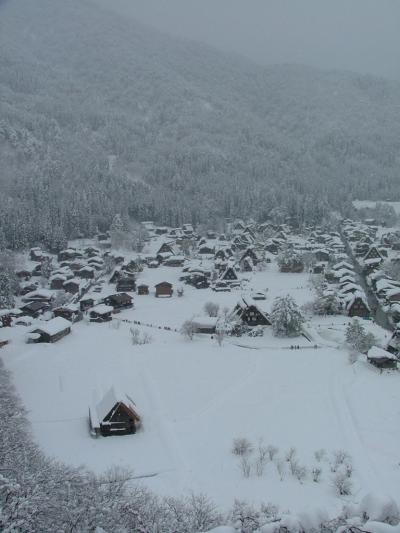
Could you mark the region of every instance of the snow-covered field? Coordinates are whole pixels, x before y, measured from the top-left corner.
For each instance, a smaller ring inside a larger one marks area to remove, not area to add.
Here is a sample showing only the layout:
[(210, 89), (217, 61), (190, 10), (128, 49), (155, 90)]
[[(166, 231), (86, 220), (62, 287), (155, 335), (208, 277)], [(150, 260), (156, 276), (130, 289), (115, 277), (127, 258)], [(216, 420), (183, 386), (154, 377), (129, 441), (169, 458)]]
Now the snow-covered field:
[[(145, 328), (153, 337), (153, 343), (142, 346), (131, 345), (129, 323), (88, 324), (84, 321), (74, 325), (72, 334), (53, 345), (24, 343), (25, 327), (2, 330), (0, 335), (13, 341), (0, 352), (8, 367), (12, 370), (17, 388), (28, 410), (35, 438), (48, 454), (72, 464), (83, 464), (99, 472), (115, 464), (128, 467), (148, 486), (160, 494), (178, 495), (192, 491), (206, 493), (224, 508), (230, 507), (235, 498), (276, 503), (284, 510), (304, 511), (323, 506), (333, 513), (342, 507), (343, 499), (336, 496), (328, 459), (334, 450), (343, 449), (353, 457), (353, 493), (347, 500), (358, 501), (369, 491), (390, 495), (400, 503), (400, 389), (398, 373), (380, 373), (362, 360), (350, 366), (346, 350), (342, 347), (346, 317), (314, 320), (308, 327), (313, 337), (311, 344), (305, 338), (276, 340), (268, 329), (262, 338), (227, 338), (221, 348), (207, 336), (197, 336), (192, 342), (184, 340), (179, 333), (156, 328)], [(216, 301), (222, 306), (233, 307), (243, 291), (216, 294), (209, 289), (197, 290), (185, 286), (184, 296), (158, 300), (153, 294), (135, 297), (135, 308), (117, 315), (118, 319), (137, 320), (155, 325), (179, 328), (183, 321), (197, 313), (201, 314), (205, 301)], [(283, 458), (290, 447), (296, 447), (299, 463), (310, 470), (317, 465), (314, 451), (325, 447), (328, 457), (320, 463), (322, 470), (321, 481), (315, 484), (309, 475), (303, 483), (293, 478), (287, 469), (281, 481), (275, 463), (268, 463), (263, 476), (243, 477), (236, 457), (231, 454), (232, 442), (235, 437), (247, 437), (257, 446), (260, 439), (279, 448), (278, 457)], [(142, 417), (143, 427), (136, 435), (94, 439), (89, 436), (87, 414), (93, 391), (104, 392), (113, 385), (133, 398)], [(245, 275), (250, 279), (245, 292), (268, 289), (268, 300), (262, 303), (267, 309), (275, 296), (290, 293), (300, 305), (313, 298), (307, 274), (280, 274), (272, 264), (266, 271)], [(181, 268), (163, 268), (143, 271), (138, 281), (152, 285), (165, 280), (177, 286)], [(370, 324), (382, 341), (386, 334), (377, 326)], [(291, 344), (301, 345), (299, 350), (290, 349)]]
[[(377, 202), (375, 201), (363, 200), (356, 200), (352, 202), (354, 207), (357, 209), (368, 208), (375, 208)], [(400, 212), (400, 202), (385, 201), (380, 203), (386, 204), (392, 207), (399, 216)]]

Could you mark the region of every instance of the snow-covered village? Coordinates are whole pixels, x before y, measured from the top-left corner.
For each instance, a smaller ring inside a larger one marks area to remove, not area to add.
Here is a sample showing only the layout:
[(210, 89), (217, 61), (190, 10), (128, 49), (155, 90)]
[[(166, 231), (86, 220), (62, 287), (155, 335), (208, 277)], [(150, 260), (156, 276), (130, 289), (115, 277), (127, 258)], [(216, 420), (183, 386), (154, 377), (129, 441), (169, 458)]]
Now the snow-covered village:
[(0, 0), (0, 533), (400, 533), (400, 2), (385, 0), (144, 0)]
[(7, 369), (11, 371), (38, 445), (50, 456), (73, 466), (85, 465), (98, 475), (115, 466), (133, 473), (132, 477), (159, 495), (179, 497), (186, 493), (206, 494), (224, 510), (235, 500), (269, 504), (270, 521), (309, 512), (311, 517), (323, 510), (326, 521), (340, 513), (344, 505), (361, 505), (376, 497), (379, 513), (398, 504), (400, 476), (398, 407), (400, 335), (395, 328), (400, 316), (400, 228), (382, 227), (371, 219), (338, 219), (335, 226), (306, 228), (300, 233), (286, 224), (239, 219), (226, 222), (222, 230), (197, 231), (190, 223), (174, 229), (144, 221), (132, 236), (117, 213), (109, 230), (90, 239), (75, 240), (55, 255), (37, 246), (18, 256), (14, 276), (2, 277), (1, 355)]

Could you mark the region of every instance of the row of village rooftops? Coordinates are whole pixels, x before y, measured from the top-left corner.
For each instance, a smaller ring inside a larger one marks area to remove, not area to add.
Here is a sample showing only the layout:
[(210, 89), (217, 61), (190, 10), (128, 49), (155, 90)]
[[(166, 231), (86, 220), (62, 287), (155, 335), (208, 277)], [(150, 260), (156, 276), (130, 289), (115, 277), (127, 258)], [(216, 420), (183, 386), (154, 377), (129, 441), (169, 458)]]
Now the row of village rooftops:
[(379, 237), (375, 228), (359, 222), (347, 221), (342, 228), (344, 238), (348, 245), (350, 253), (366, 283), (394, 327), (400, 322), (400, 281), (395, 279), (388, 274), (385, 265), (400, 264), (400, 230), (393, 230), (384, 232)]

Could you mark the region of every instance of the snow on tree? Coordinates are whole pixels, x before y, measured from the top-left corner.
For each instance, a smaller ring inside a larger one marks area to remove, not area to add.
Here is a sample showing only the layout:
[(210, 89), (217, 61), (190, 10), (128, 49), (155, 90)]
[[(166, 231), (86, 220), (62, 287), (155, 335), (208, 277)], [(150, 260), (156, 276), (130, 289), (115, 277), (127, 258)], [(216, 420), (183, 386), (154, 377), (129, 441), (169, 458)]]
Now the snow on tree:
[(376, 340), (375, 336), (371, 333), (366, 331), (364, 327), (358, 319), (354, 318), (347, 326), (345, 335), (346, 341), (351, 348), (357, 351), (362, 353), (366, 353), (372, 346), (376, 344)]
[(14, 257), (11, 253), (3, 251), (5, 252), (0, 253), (0, 309), (11, 308), (13, 307), (15, 302), (14, 297), (15, 292), (17, 287), (17, 282), (15, 274), (15, 264)]
[(204, 304), (204, 310), (206, 314), (210, 317), (216, 317), (218, 316), (219, 308), (219, 304), (209, 301)]
[(121, 214), (116, 214), (113, 219), (110, 227), (110, 231), (111, 243), (114, 248), (119, 248), (123, 247), (126, 243), (127, 236), (126, 231), (125, 225), (122, 219)]
[(335, 315), (340, 314), (341, 310), (340, 302), (337, 296), (333, 293), (326, 294), (322, 293), (317, 296), (313, 303), (313, 310), (315, 314), (324, 316), (327, 315)]
[(281, 272), (303, 272), (304, 268), (304, 263), (302, 257), (293, 250), (289, 248), (284, 249), (278, 256), (277, 260), (279, 268)]
[(285, 337), (298, 336), (301, 332), (302, 326), (304, 322), (304, 319), (299, 308), (294, 300), (290, 295), (285, 295), (287, 296), (275, 298), (271, 312), (270, 317), (274, 334), (279, 337)]
[(182, 325), (180, 331), (182, 335), (182, 336), (188, 340), (193, 340), (193, 338), (197, 330), (195, 323), (191, 320), (186, 320)]

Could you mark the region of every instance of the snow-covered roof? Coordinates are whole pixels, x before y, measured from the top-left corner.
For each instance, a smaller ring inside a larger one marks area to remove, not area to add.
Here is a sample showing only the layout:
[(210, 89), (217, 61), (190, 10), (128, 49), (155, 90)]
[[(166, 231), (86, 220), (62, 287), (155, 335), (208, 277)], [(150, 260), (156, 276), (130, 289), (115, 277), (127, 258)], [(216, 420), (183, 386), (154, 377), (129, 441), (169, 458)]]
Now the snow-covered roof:
[(90, 312), (94, 312), (100, 315), (105, 314), (112, 312), (113, 312), (114, 308), (111, 306), (104, 304), (99, 304), (91, 309)]
[(46, 300), (48, 299), (50, 300), (53, 296), (54, 295), (53, 291), (52, 291), (45, 289), (37, 289), (26, 294), (22, 299), (24, 301), (29, 301), (33, 299), (38, 299), (38, 300), (42, 299)]
[(93, 428), (98, 427), (104, 419), (110, 412), (117, 403), (122, 402), (131, 410), (138, 420), (140, 420), (139, 416), (136, 411), (136, 407), (134, 403), (127, 394), (121, 394), (115, 391), (114, 387), (111, 387), (102, 398), (100, 401), (97, 401), (95, 395), (89, 410), (90, 414), (91, 425)]
[(210, 328), (215, 327), (219, 319), (219, 317), (202, 316), (197, 316), (199, 317), (194, 317), (192, 321), (195, 326), (207, 328), (210, 327)]
[(398, 359), (394, 354), (376, 346), (372, 346), (368, 352), (366, 357), (373, 359), (387, 359), (396, 360), (397, 362)]
[(368, 265), (379, 264), (382, 262), (382, 258), (369, 258), (371, 259), (366, 259), (364, 260), (364, 264)]
[(71, 327), (71, 322), (61, 317), (57, 317), (42, 323), (40, 327), (36, 327), (32, 332), (42, 332), (51, 336), (53, 336), (65, 330), (66, 329)]

